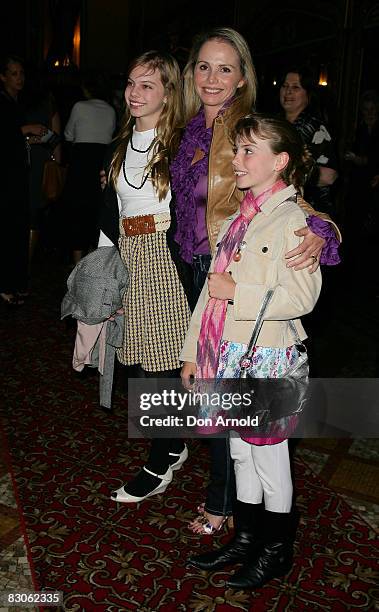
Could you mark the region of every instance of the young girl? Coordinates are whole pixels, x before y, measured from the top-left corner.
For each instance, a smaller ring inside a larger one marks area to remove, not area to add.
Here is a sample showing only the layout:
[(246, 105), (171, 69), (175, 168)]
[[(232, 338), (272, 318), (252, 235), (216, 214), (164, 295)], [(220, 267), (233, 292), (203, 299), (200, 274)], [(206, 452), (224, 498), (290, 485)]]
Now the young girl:
[[(254, 114), (241, 119), (236, 126), (236, 146), (233, 165), (237, 186), (246, 192), (239, 211), (227, 221), (220, 233), (218, 250), (212, 261), (208, 281), (203, 289), (192, 318), (181, 357), (185, 361), (182, 371), (183, 383), (188, 386), (190, 376), (201, 378), (234, 378), (240, 375), (240, 360), (245, 353), (262, 299), (269, 288), (275, 288), (257, 343), (254, 361), (255, 377), (280, 377), (299, 358), (289, 321), (293, 319), (300, 339), (307, 337), (298, 318), (314, 309), (321, 287), (321, 275), (319, 270), (310, 275), (307, 270), (297, 271), (286, 266), (284, 254), (298, 245), (300, 239), (295, 237), (294, 230), (305, 224), (305, 214), (296, 201), (311, 164), (310, 155), (306, 152), (294, 127), (285, 120)], [(258, 588), (273, 577), (282, 575), (290, 569), (292, 561), (289, 520), (292, 501), (292, 486), (287, 441), (243, 439), (237, 436), (230, 439), (230, 451), (234, 462), (238, 499), (234, 512), (235, 534), (232, 540), (221, 549), (190, 558), (190, 564), (203, 569), (215, 569), (228, 564), (245, 562), (243, 566), (229, 581), (227, 585), (237, 588)]]
[[(132, 375), (147, 377), (170, 377), (178, 375), (180, 366), (179, 357), (190, 318), (188, 303), (167, 246), (166, 232), (170, 225), (170, 206), (169, 162), (176, 150), (183, 120), (180, 72), (175, 59), (168, 54), (150, 50), (137, 58), (131, 65), (125, 93), (126, 108), (124, 121), (119, 134), (110, 152), (107, 166), (108, 184), (104, 192), (105, 204), (101, 212), (101, 230), (99, 246), (115, 244), (119, 246), (121, 257), (129, 272), (129, 285), (123, 301), (125, 316), (124, 346), (118, 352), (118, 359), (122, 364), (136, 367)], [(164, 491), (173, 478), (173, 470), (179, 469), (189, 453), (182, 440), (154, 439), (147, 464), (132, 481), (112, 493), (112, 499), (119, 502), (132, 503)]]

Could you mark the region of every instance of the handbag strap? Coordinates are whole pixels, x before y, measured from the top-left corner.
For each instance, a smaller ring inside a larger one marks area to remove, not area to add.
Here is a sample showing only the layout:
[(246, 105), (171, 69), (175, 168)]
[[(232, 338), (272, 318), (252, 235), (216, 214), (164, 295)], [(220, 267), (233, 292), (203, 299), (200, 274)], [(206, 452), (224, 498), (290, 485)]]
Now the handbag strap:
[(300, 338), (296, 327), (294, 322), (291, 318), (291, 320), (289, 320), (289, 325), (295, 337), (296, 344), (300, 345), (304, 344), (303, 343)]
[(251, 358), (255, 347), (257, 339), (261, 329), (263, 322), (265, 313), (268, 305), (274, 293), (274, 288), (270, 288), (266, 293), (263, 299), (260, 307), (258, 313), (253, 330), (246, 354), (244, 355), (243, 360)]
[[(270, 288), (265, 294), (260, 307), (258, 313), (247, 350), (241, 361), (241, 364), (245, 360), (250, 360), (253, 354), (254, 349), (256, 345), (257, 339), (264, 321), (264, 316), (269, 303), (271, 300), (275, 290), (274, 288)], [(297, 344), (302, 344), (296, 327), (293, 320), (289, 320), (289, 325), (294, 335)]]

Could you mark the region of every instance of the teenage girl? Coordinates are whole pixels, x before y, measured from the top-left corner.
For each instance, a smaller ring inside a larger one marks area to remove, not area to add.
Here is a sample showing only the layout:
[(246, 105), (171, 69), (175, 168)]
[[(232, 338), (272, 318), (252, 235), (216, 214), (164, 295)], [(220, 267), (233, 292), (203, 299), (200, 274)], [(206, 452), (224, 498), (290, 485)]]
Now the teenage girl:
[[(135, 366), (130, 375), (136, 377), (167, 378), (179, 376), (179, 355), (190, 319), (189, 307), (167, 244), (166, 233), (170, 225), (170, 202), (169, 163), (176, 151), (180, 138), (180, 129), (183, 125), (181, 81), (179, 68), (175, 59), (167, 53), (149, 51), (138, 57), (131, 65), (125, 92), (126, 109), (123, 122), (118, 136), (110, 148), (105, 168), (108, 177), (101, 217), (99, 246), (118, 245), (122, 259), (129, 272), (129, 285), (123, 301), (125, 317), (125, 330), (123, 347), (118, 350), (118, 360), (126, 366)], [(164, 491), (173, 478), (173, 470), (179, 469), (189, 454), (183, 440), (167, 439), (153, 439), (147, 463), (135, 478), (111, 494), (113, 501), (128, 503), (137, 502)]]

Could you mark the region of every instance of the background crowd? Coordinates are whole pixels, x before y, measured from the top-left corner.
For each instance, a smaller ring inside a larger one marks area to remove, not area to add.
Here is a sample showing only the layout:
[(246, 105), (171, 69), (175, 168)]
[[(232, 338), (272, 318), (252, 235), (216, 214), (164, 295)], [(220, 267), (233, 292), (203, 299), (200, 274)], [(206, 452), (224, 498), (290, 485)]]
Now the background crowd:
[[(2, 243), (3, 252), (10, 254), (17, 238), (21, 242), (11, 259), (16, 268), (2, 271), (0, 287), (3, 301), (20, 305), (30, 288), (31, 263), (38, 243), (42, 252), (52, 250), (67, 266), (74, 264), (97, 243), (97, 210), (101, 194), (97, 178), (105, 148), (117, 131), (124, 106), (121, 76), (84, 74), (75, 71), (67, 75), (63, 85), (57, 85), (48, 73), (26, 63), (20, 58), (11, 55), (3, 58), (0, 69), (2, 142), (1, 154), (6, 182), (1, 187), (6, 215), (12, 215), (10, 201), (17, 200), (17, 219), (7, 220), (13, 244)], [(277, 100), (271, 101), (270, 107), (293, 123), (310, 149), (317, 163), (317, 169), (306, 187), (305, 198), (319, 210), (330, 213), (343, 229), (344, 241), (344, 260), (356, 268), (357, 262), (353, 255), (354, 249), (363, 247), (372, 254), (378, 222), (379, 172), (379, 93), (373, 90), (362, 92), (356, 125), (351, 125), (351, 146), (349, 151), (341, 151), (337, 127), (330, 119), (336, 117), (336, 109), (326, 108), (321, 102), (323, 92), (310, 68), (291, 64), (282, 75)], [(67, 169), (65, 188), (58, 198), (48, 201), (43, 188), (44, 163), (52, 156)], [(354, 219), (357, 203), (360, 211), (360, 225), (356, 226)], [(51, 130), (58, 138), (43, 138), (42, 131)], [(257, 111), (266, 111), (260, 104), (258, 83)]]

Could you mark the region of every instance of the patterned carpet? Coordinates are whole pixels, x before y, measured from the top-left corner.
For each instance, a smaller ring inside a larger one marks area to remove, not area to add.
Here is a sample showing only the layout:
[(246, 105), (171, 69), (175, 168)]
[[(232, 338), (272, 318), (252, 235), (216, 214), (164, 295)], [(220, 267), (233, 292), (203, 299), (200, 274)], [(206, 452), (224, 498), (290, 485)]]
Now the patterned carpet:
[[(31, 587), (31, 573), (20, 533), (24, 530), (36, 589), (47, 588), (64, 591), (64, 610), (103, 611), (137, 610), (143, 612), (187, 610), (197, 612), (244, 610), (311, 610), (334, 611), (379, 609), (379, 597), (377, 565), (377, 540), (373, 528), (378, 515), (378, 446), (375, 441), (327, 440), (305, 441), (297, 448), (296, 471), (297, 504), (302, 515), (296, 542), (294, 567), (289, 575), (253, 593), (225, 589), (226, 572), (207, 573), (186, 567), (185, 560), (191, 551), (199, 551), (227, 538), (226, 531), (215, 538), (193, 536), (186, 527), (200, 498), (209, 462), (205, 446), (199, 441), (190, 441), (190, 458), (175, 478), (166, 495), (132, 506), (118, 506), (109, 500), (109, 491), (117, 487), (143, 464), (146, 442), (127, 440), (126, 403), (120, 379), (116, 385), (115, 412), (110, 416), (97, 408), (97, 381), (94, 371), (78, 376), (70, 366), (74, 328), (70, 323), (59, 322), (59, 304), (64, 291), (63, 272), (53, 260), (42, 266), (31, 302), (15, 312), (4, 311), (1, 342), (3, 402), (1, 408), (2, 423), (8, 450), (3, 445), (0, 457), (0, 545), (2, 549), (0, 572), (0, 588), (7, 589), (19, 587)], [(13, 471), (21, 516), (16, 510), (9, 473), (10, 466)]]

